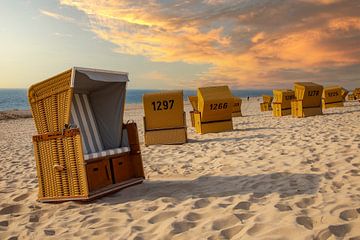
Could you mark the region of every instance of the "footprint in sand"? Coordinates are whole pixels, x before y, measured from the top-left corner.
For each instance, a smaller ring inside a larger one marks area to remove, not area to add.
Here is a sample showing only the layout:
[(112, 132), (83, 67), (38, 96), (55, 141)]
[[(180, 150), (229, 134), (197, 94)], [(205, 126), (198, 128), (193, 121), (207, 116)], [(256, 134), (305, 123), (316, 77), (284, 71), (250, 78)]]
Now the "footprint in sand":
[(179, 222), (176, 222), (172, 223), (172, 228), (173, 228), (171, 232), (173, 234), (179, 234), (189, 230), (190, 229), (195, 227), (197, 225), (193, 222), (183, 221)]
[(236, 225), (238, 226), (231, 227), (227, 229), (222, 230), (220, 233), (220, 235), (223, 237), (221, 238), (230, 239), (232, 238), (241, 231), (244, 227), (245, 226), (240, 225)]
[(177, 215), (177, 212), (171, 211), (167, 212), (163, 212), (156, 215), (148, 220), (149, 223), (154, 224), (165, 220), (169, 218), (173, 217)]
[(210, 203), (211, 202), (207, 199), (200, 199), (196, 201), (195, 202), (193, 208), (196, 209), (207, 207)]
[(335, 236), (338, 237), (343, 237), (348, 233), (351, 231), (351, 226), (348, 224), (343, 224), (341, 225), (330, 225), (328, 228), (331, 233)]
[(24, 194), (23, 194), (19, 196), (18, 196), (12, 200), (16, 201), (14, 202), (18, 202), (26, 199), (29, 195), (30, 194), (26, 193)]
[(236, 216), (232, 215), (227, 217), (215, 220), (212, 225), (212, 229), (215, 230), (219, 230), (227, 228), (232, 226), (238, 223), (239, 223), (239, 219)]
[(235, 214), (235, 216), (242, 222), (240, 223), (244, 223), (244, 221), (254, 216), (254, 214), (250, 213), (242, 213), (238, 214)]
[(254, 236), (255, 235), (267, 226), (265, 224), (255, 223), (252, 227), (248, 229), (246, 233), (251, 236)]
[(311, 218), (306, 216), (300, 216), (296, 218), (296, 222), (300, 225), (301, 225), (310, 230), (314, 229), (313, 228), (313, 222)]
[(273, 206), (276, 208), (281, 212), (287, 211), (291, 211), (293, 209), (288, 205), (279, 203)]
[(197, 221), (201, 219), (201, 215), (193, 212), (191, 212), (187, 214), (184, 218), (187, 220), (192, 222)]
[(328, 228), (321, 230), (314, 238), (314, 240), (327, 240), (332, 235)]
[(300, 201), (295, 203), (297, 207), (302, 208), (306, 208), (315, 203), (315, 202), (314, 198), (304, 198)]
[(350, 210), (345, 210), (340, 213), (339, 217), (344, 220), (346, 221), (350, 221), (356, 219), (358, 216), (358, 212), (354, 209), (348, 209)]
[(10, 205), (6, 207), (4, 207), (4, 208), (0, 210), (0, 215), (6, 215), (20, 212), (22, 207), (20, 206), (22, 205)]
[(7, 221), (1, 221), (0, 224), (1, 227), (7, 227), (9, 224), (9, 222)]
[(233, 208), (236, 209), (249, 210), (251, 205), (251, 203), (247, 201), (243, 201), (241, 202), (240, 202)]

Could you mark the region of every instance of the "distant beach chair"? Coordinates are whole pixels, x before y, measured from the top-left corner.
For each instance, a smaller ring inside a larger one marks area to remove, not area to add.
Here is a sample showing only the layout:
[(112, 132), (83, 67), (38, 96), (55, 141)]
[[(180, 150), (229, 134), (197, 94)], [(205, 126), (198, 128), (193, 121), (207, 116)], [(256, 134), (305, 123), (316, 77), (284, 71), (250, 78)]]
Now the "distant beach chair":
[(291, 101), (296, 98), (295, 97), (295, 93), (293, 90), (287, 89), (275, 89), (277, 90), (273, 90), (273, 95), (274, 97), (272, 106), (273, 116), (278, 117), (289, 115), (291, 115)]
[(360, 100), (360, 88), (355, 88), (353, 92), (354, 96), (354, 100)]
[(193, 110), (189, 112), (191, 121), (191, 126), (194, 127), (195, 127), (194, 112), (195, 112), (199, 109), (197, 109), (198, 105), (198, 97), (196, 96), (188, 96), (188, 98), (192, 106)]
[(346, 100), (346, 98), (349, 93), (350, 92), (346, 89), (345, 88), (341, 88), (341, 93), (343, 101), (344, 103)]
[(296, 99), (291, 102), (291, 111), (293, 117), (305, 117), (318, 115), (322, 115), (322, 98), (321, 100), (323, 90), (323, 86), (310, 82), (300, 82), (295, 84), (295, 97)]
[(261, 112), (267, 111), (271, 111), (272, 109), (271, 105), (273, 100), (273, 97), (268, 95), (264, 95), (261, 97), (263, 97), (263, 101), (264, 102), (260, 103), (260, 106)]
[(39, 135), (34, 136), (33, 140), (39, 186), (38, 200), (43, 202), (73, 200), (90, 200), (135, 184), (142, 183), (144, 174), (136, 123), (123, 124), (123, 120), (126, 86), (128, 79), (128, 73), (74, 67), (67, 71), (29, 87), (29, 100), (37, 131)]
[(233, 131), (232, 114), (233, 110), (234, 98), (228, 86), (220, 86), (218, 87), (209, 87), (199, 88), (197, 92), (198, 98), (198, 110), (194, 114), (195, 124), (195, 128), (196, 132), (201, 134), (210, 133), (220, 132), (225, 131)]
[(241, 107), (242, 103), (242, 99), (239, 97), (234, 97), (234, 102), (233, 106), (232, 117), (240, 117), (242, 116)]
[(342, 88), (339, 86), (334, 86), (330, 87), (326, 87), (323, 89), (322, 98), (322, 107), (323, 109), (339, 107), (343, 107), (344, 105), (344, 98), (342, 94), (343, 92)]
[(143, 98), (144, 114), (145, 112), (144, 121), (144, 125), (145, 145), (170, 144), (182, 144), (187, 142), (187, 131), (183, 100), (183, 91), (165, 91), (161, 92), (144, 94)]

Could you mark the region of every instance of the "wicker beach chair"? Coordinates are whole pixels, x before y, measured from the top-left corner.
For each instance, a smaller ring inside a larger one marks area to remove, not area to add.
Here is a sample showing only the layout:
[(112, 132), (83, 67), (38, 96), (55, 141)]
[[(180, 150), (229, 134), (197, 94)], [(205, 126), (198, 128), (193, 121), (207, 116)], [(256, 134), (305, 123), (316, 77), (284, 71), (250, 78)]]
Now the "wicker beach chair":
[(38, 135), (34, 136), (33, 140), (39, 186), (38, 200), (46, 202), (72, 200), (90, 200), (132, 185), (140, 183), (144, 180), (144, 174), (136, 123), (123, 124), (123, 120), (126, 86), (128, 79), (127, 73), (100, 70), (75, 67), (67, 71), (29, 87), (29, 100)]
[(344, 105), (345, 98), (343, 95), (343, 88), (342, 88), (339, 86), (333, 86), (329, 87), (325, 87), (323, 90), (322, 97), (322, 107), (323, 109), (339, 107), (343, 107)]
[(273, 97), (271, 96), (265, 95), (261, 96), (263, 97), (263, 101), (264, 102), (260, 103), (260, 106), (261, 112), (267, 111), (271, 111), (272, 109), (271, 105), (273, 100)]
[(349, 92), (350, 91), (344, 88), (341, 88), (341, 93), (343, 100), (344, 103), (346, 100), (347, 95), (348, 97)]
[(241, 107), (242, 103), (242, 99), (239, 97), (234, 97), (233, 109), (232, 113), (232, 117), (241, 117), (242, 115)]
[(195, 112), (199, 109), (197, 109), (198, 105), (198, 97), (196, 96), (188, 96), (188, 98), (190, 102), (193, 109), (193, 110), (189, 112), (191, 121), (191, 126), (194, 127), (195, 127), (194, 112)]
[(294, 98), (295, 100), (295, 95), (294, 91), (287, 89), (275, 89), (277, 90), (273, 90), (274, 99), (272, 104), (273, 116), (278, 117), (289, 115), (291, 115), (291, 102)]
[(291, 102), (291, 111), (293, 117), (305, 117), (318, 115), (322, 115), (322, 101), (321, 99), (323, 90), (323, 86), (310, 82), (300, 82), (295, 84), (295, 97), (296, 99)]
[(233, 110), (234, 98), (228, 86), (220, 86), (218, 87), (206, 87), (198, 89), (198, 110), (194, 114), (195, 124), (195, 128), (196, 132), (201, 134), (218, 132), (227, 131), (232, 131), (233, 129), (232, 114)]
[(144, 127), (145, 145), (170, 144), (182, 144), (187, 142), (187, 135), (186, 118), (184, 110), (183, 97), (183, 91), (164, 91), (157, 93), (152, 93), (144, 94), (143, 98), (144, 114), (145, 112), (144, 121)]

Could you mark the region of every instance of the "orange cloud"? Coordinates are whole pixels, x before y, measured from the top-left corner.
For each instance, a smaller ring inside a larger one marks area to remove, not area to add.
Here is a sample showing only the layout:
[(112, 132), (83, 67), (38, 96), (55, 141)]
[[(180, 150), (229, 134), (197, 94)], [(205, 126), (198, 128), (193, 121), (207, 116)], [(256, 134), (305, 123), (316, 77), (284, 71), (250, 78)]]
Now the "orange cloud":
[[(256, 0), (239, 2), (234, 0), (210, 0), (166, 1), (152, 0), (148, 1), (102, 0), (61, 0), (61, 4), (75, 7), (88, 15), (90, 28), (97, 36), (116, 45), (115, 51), (126, 54), (147, 56), (151, 61), (164, 62), (184, 62), (192, 64), (210, 64), (208, 71), (197, 76), (192, 83), (186, 83), (192, 86), (208, 84), (227, 84), (237, 87), (255, 87), (280, 86), (290, 80), (303, 80), (310, 79), (325, 82), (336, 79), (353, 80), (360, 71), (354, 71), (352, 76), (345, 72), (349, 66), (360, 66), (360, 5), (350, 0), (319, 0), (285, 1), (281, 4)], [(328, 75), (324, 71), (330, 72), (330, 68), (338, 70)], [(331, 79), (321, 79), (330, 76)]]

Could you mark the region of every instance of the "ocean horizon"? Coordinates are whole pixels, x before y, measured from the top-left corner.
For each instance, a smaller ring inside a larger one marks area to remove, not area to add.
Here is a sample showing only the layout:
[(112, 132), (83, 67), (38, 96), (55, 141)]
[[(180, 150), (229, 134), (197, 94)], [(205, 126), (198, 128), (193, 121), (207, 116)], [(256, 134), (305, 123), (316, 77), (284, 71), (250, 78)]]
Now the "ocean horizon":
[[(26, 110), (30, 109), (27, 97), (27, 89), (23, 88), (24, 89), (0, 89), (0, 111), (17, 109), (20, 110)], [(142, 96), (147, 93), (163, 91), (165, 90), (153, 89), (127, 89), (126, 96), (126, 103), (142, 103)], [(232, 90), (233, 95), (243, 98), (252, 97), (258, 97), (264, 95), (272, 95), (272, 90), (266, 89), (249, 89), (245, 90)], [(196, 90), (184, 90), (184, 100), (188, 100), (188, 96), (196, 95)]]

